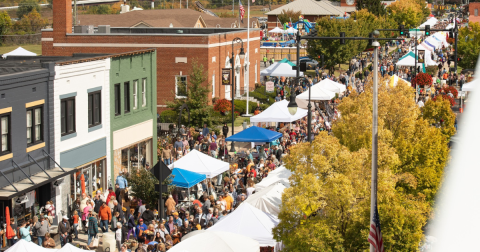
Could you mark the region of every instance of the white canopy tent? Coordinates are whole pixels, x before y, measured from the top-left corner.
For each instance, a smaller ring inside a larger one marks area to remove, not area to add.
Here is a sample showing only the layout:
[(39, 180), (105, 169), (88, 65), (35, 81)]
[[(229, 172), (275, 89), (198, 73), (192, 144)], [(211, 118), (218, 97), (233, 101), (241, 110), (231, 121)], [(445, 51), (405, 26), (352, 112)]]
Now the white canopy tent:
[(229, 163), (219, 160), (195, 150), (193, 150), (181, 158), (177, 161), (170, 165), (169, 164), (169, 169), (178, 168), (190, 171), (201, 174), (205, 174), (207, 178), (212, 178), (225, 171), (229, 170)]
[(229, 231), (223, 232), (210, 231), (210, 230), (202, 230), (194, 231), (183, 237), (181, 242), (177, 244), (167, 251), (171, 252), (260, 252), (260, 247), (259, 242), (243, 235), (233, 233)]
[(255, 185), (256, 193), (260, 192), (261, 191), (271, 185), (279, 182), (283, 184), (286, 188), (290, 187), (289, 177), (293, 174), (292, 173), (291, 171), (285, 168), (285, 166), (282, 166), (269, 173), (270, 174), (259, 183)]
[[(335, 98), (335, 92), (330, 91), (322, 87), (318, 84), (311, 86), (311, 99), (309, 99), (313, 102), (318, 101), (331, 100), (334, 96)], [(295, 97), (298, 108), (307, 109), (309, 96), (309, 92), (308, 90)]]
[(2, 58), (5, 59), (9, 56), (37, 56), (37, 54), (29, 51), (21, 47), (18, 47), (18, 48), (10, 52), (6, 53), (2, 55)]
[(280, 213), (280, 207), (282, 203), (282, 196), (283, 192), (287, 187), (283, 183), (279, 182), (271, 185), (264, 189), (259, 192), (256, 192), (247, 198), (245, 202), (250, 204), (255, 207), (266, 213), (276, 216)]
[[(265, 69), (261, 71), (261, 76), (277, 76), (292, 77), (296, 77), (296, 71), (292, 69), (292, 66), (287, 63), (283, 63), (277, 62)], [(302, 72), (300, 72), (300, 76), (304, 76)]]
[(292, 116), (289, 112), (287, 107), (289, 102), (286, 100), (281, 100), (283, 101), (276, 102), (269, 107), (261, 113), (250, 118), (250, 122), (254, 123), (257, 122), (292, 122), (300, 119), (308, 115), (308, 111), (304, 109), (298, 108), (296, 114)]
[(286, 33), (291, 34), (296, 34), (297, 33), (297, 29), (293, 28), (294, 27), (289, 27), (286, 31)]
[(463, 84), (462, 89), (462, 91), (473, 91), (476, 85), (475, 84), (476, 81), (479, 81), (474, 79), (473, 81)]
[(278, 218), (262, 211), (254, 207), (248, 203), (242, 203), (237, 209), (223, 218), (213, 226), (208, 229), (208, 231), (227, 232), (243, 235), (259, 242), (260, 247), (264, 247), (268, 246), (275, 247), (275, 251), (282, 246), (273, 238), (272, 229), (279, 224)]
[(31, 251), (38, 252), (54, 252), (59, 251), (56, 249), (48, 249), (37, 245), (37, 243), (29, 242), (28, 242), (23, 239), (19, 239), (15, 244), (6, 250), (6, 252), (33, 252)]
[[(315, 85), (321, 85), (319, 86), (329, 91), (339, 94), (345, 91), (346, 90), (346, 86), (340, 83), (334, 81), (330, 79), (326, 78)], [(313, 89), (312, 90), (313, 92)]]
[(62, 248), (57, 250), (56, 252), (85, 252), (88, 250), (84, 250), (77, 247), (69, 243), (66, 243)]
[(430, 18), (419, 26), (419, 28), (426, 27), (424, 26), (429, 25), (433, 27), (437, 22), (438, 24), (438, 19), (434, 18), (436, 17), (432, 17)]
[(275, 28), (267, 32), (270, 33), (285, 33), (285, 30), (282, 29), (278, 27), (275, 27)]

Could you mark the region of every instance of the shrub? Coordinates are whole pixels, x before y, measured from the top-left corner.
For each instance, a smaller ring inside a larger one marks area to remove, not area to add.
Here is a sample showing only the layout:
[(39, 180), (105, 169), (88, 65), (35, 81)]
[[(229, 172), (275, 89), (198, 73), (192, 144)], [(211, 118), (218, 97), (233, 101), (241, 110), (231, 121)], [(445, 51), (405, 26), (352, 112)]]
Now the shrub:
[(159, 120), (160, 122), (171, 123), (176, 122), (177, 118), (177, 113), (175, 111), (171, 110), (164, 110), (160, 115)]
[(427, 67), (426, 68), (426, 73), (432, 75), (430, 76), (435, 76), (437, 72), (438, 68), (437, 66), (429, 66)]
[(234, 111), (239, 113), (240, 114), (245, 114), (246, 108), (246, 101), (240, 100), (235, 100), (234, 103)]
[(438, 95), (433, 98), (432, 100), (435, 101), (439, 98), (437, 97), (442, 97), (444, 99), (449, 101), (452, 107), (453, 106), (456, 104), (455, 99), (445, 94), (441, 94), (443, 95)]
[(431, 85), (433, 80), (432, 81), (432, 76), (431, 78), (430, 74), (424, 73), (419, 73), (416, 77), (412, 79), (412, 87), (414, 87), (417, 85), (418, 85), (422, 87), (426, 85)]
[(231, 101), (229, 101), (225, 99), (220, 99), (216, 101), (213, 108), (214, 110), (219, 112), (224, 113), (227, 111), (231, 111)]

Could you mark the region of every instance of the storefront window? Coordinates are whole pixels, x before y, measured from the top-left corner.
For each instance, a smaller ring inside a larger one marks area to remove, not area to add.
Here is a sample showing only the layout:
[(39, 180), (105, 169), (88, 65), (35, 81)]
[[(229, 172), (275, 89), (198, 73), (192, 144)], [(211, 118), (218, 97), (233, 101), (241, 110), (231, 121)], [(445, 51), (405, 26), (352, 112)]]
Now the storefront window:
[(131, 170), (138, 167), (145, 168), (145, 165), (147, 162), (152, 166), (151, 154), (152, 150), (151, 145), (152, 139), (145, 141), (130, 146), (122, 150), (122, 171), (131, 172)]

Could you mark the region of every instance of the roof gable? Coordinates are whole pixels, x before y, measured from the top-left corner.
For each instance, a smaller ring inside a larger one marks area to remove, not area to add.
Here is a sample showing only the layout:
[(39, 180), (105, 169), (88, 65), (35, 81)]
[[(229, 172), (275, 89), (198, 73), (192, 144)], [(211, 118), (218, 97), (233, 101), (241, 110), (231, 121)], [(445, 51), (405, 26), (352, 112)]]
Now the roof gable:
[(311, 15), (328, 16), (332, 15), (336, 16), (345, 14), (344, 12), (335, 6), (333, 6), (330, 2), (325, 0), (321, 1), (309, 0), (297, 0), (285, 5), (266, 13), (268, 15), (277, 15), (281, 14), (283, 10), (287, 10), (290, 9), (296, 11), (301, 11), (302, 15)]

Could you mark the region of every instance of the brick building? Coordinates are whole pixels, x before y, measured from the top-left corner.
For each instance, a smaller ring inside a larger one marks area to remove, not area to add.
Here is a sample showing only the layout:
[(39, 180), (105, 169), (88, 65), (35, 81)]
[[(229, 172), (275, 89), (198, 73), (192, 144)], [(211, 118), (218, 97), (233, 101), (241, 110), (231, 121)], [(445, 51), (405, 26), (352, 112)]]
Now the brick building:
[[(221, 68), (230, 67), (229, 60), (232, 53), (232, 40), (237, 37), (243, 40), (247, 60), (241, 60), (238, 55), (240, 51), (240, 44), (235, 44), (234, 50), (235, 58), (236, 84), (235, 95), (240, 96), (248, 89), (253, 89), (256, 82), (260, 82), (259, 71), (261, 57), (260, 52), (260, 31), (256, 29), (250, 29), (250, 51), (247, 50), (247, 29), (217, 28), (146, 28), (114, 27), (101, 33), (72, 33), (72, 8), (69, 0), (53, 0), (53, 29), (42, 29), (42, 56), (69, 56), (75, 53), (99, 53), (112, 54), (152, 48), (157, 48), (157, 109), (159, 113), (166, 109), (166, 101), (182, 97), (182, 87), (187, 80), (194, 59), (203, 65), (207, 73), (211, 92), (211, 97), (228, 98), (232, 96), (230, 86), (220, 86)], [(249, 78), (244, 78), (249, 71)]]
[(473, 3), (469, 3), (468, 9), (469, 15), (469, 22), (475, 22), (479, 23), (480, 21), (480, 17), (479, 13), (480, 7), (480, 2), (471, 2)]

